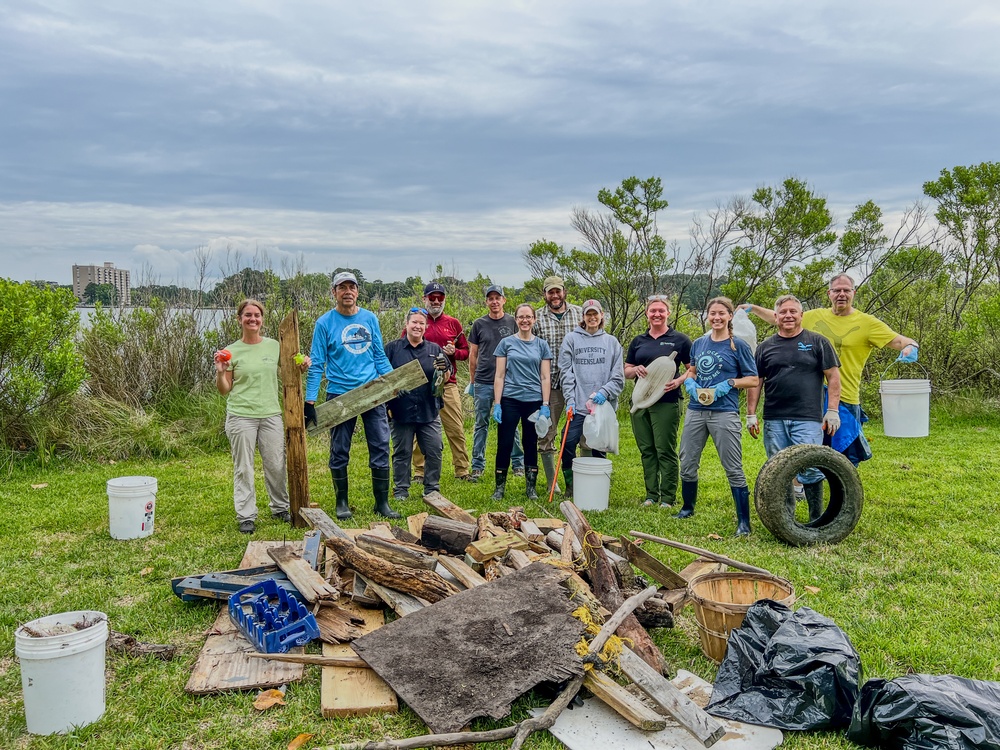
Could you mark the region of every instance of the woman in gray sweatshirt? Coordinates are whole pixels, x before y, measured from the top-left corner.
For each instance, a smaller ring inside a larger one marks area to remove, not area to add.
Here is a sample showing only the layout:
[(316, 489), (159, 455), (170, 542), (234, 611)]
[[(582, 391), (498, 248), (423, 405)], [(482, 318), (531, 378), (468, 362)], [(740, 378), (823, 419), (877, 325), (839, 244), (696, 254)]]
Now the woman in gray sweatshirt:
[[(573, 484), (572, 463), (583, 432), (583, 424), (588, 412), (586, 405), (588, 401), (598, 405), (608, 402), (615, 408), (624, 386), (623, 350), (617, 338), (604, 331), (604, 316), (602, 305), (591, 298), (582, 305), (583, 321), (565, 336), (558, 357), (562, 391), (567, 404), (567, 418), (570, 422), (562, 457), (562, 465), (566, 496), (571, 498)], [(593, 456), (604, 457), (604, 453), (593, 449)], [(584, 412), (578, 414), (576, 409), (578, 403)]]

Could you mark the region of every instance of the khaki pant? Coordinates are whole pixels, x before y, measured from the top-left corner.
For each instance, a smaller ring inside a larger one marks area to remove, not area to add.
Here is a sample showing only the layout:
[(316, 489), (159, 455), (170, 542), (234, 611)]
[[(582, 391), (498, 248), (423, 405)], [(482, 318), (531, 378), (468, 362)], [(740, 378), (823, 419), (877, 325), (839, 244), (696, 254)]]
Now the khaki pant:
[(238, 521), (256, 520), (257, 512), (254, 482), (254, 465), (255, 449), (260, 451), (271, 512), (276, 513), (289, 510), (289, 498), (286, 484), (285, 445), (282, 416), (278, 415), (266, 418), (252, 418), (226, 415), (225, 431), (230, 441), (234, 468), (234, 505)]
[[(461, 393), (457, 383), (446, 383), (443, 397), (443, 407), (440, 412), (440, 420), (452, 454), (453, 465), (456, 478), (464, 477), (470, 473), (470, 463), (464, 428), (464, 413), (461, 397)], [(415, 476), (420, 477), (424, 476), (424, 457), (414, 440), (413, 455), (413, 466)]]

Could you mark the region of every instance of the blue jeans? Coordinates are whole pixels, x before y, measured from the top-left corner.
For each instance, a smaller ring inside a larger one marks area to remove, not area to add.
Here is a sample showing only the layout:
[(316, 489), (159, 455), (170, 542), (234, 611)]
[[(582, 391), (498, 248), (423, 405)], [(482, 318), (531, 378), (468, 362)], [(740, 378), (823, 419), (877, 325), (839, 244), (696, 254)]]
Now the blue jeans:
[[(587, 414), (585, 413), (574, 413), (567, 435), (562, 457), (562, 466), (563, 470), (572, 470), (572, 463), (576, 455), (577, 448), (580, 443), (583, 436), (583, 427)], [(592, 449), (592, 456), (599, 458), (603, 458), (607, 455), (604, 452)]]
[[(476, 383), (473, 387), (474, 407), (474, 429), (471, 467), (473, 471), (485, 472), (485, 453), (493, 403), (493, 387)], [(524, 459), (520, 435), (516, 432), (511, 457), (511, 462), (514, 469), (524, 469)]]
[[(363, 422), (369, 455), (369, 466), (373, 469), (389, 469), (389, 459), (390, 433), (385, 403), (364, 412), (361, 416)], [(354, 417), (330, 429), (330, 449), (329, 468), (334, 469), (347, 469), (350, 456), (350, 450), (357, 419)], [(326, 394), (328, 400), (340, 394)]]
[[(823, 434), (822, 423), (802, 420), (765, 420), (763, 426), (763, 439), (766, 453), (769, 458), (781, 450), (793, 445), (806, 444), (823, 445)], [(798, 475), (798, 481), (802, 484), (812, 484), (823, 481), (825, 476), (819, 469), (810, 468)]]

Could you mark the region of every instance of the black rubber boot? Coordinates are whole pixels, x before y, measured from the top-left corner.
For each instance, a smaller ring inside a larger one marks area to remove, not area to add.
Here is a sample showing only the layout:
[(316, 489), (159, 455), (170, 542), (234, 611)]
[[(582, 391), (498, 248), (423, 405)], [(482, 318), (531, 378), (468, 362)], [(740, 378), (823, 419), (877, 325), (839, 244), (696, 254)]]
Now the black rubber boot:
[(567, 469), (563, 468), (564, 488), (564, 497), (567, 499), (572, 500), (573, 496), (573, 481), (574, 481), (572, 469)]
[(538, 468), (526, 468), (526, 495), (527, 499), (534, 500), (538, 500), (537, 488)]
[(823, 492), (823, 484), (822, 481), (803, 485), (807, 503), (809, 515), (809, 521), (813, 522), (819, 519), (824, 513)]
[(495, 475), (495, 490), (492, 496), (492, 500), (501, 500), (504, 498), (506, 481), (507, 481), (508, 470), (504, 469), (505, 470), (496, 470)]
[(681, 481), (681, 491), (683, 502), (682, 509), (673, 517), (681, 519), (692, 517), (694, 513), (698, 487), (698, 481)]
[(375, 499), (375, 513), (381, 516), (392, 519), (397, 519), (402, 517), (399, 513), (393, 510), (390, 506), (388, 501), (390, 481), (388, 468), (376, 469), (378, 468), (371, 468), (373, 494)]
[(336, 516), (338, 520), (348, 520), (352, 518), (352, 513), (349, 506), (348, 499), (348, 473), (346, 468), (342, 469), (331, 469), (331, 473), (336, 497)]
[(751, 533), (750, 524), (749, 487), (735, 487), (731, 486), (731, 490), (734, 500), (737, 519), (737, 526), (735, 536), (747, 536)]

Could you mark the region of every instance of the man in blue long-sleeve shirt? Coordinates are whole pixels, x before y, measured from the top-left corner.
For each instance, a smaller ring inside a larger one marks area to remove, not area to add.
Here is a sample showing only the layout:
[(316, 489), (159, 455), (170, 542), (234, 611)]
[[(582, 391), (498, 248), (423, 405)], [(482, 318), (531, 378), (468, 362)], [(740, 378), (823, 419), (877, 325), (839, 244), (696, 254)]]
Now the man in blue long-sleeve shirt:
[[(337, 306), (319, 318), (314, 329), (310, 355), (311, 361), (306, 383), (305, 408), (306, 422), (315, 421), (315, 403), (324, 374), (327, 382), (326, 396), (328, 400), (389, 373), (393, 369), (385, 353), (378, 319), (372, 312), (359, 308), (357, 302), (359, 287), (354, 273), (344, 271), (336, 274), (333, 279), (333, 293)], [(389, 505), (389, 429), (385, 404), (367, 410), (361, 415), (367, 441), (376, 513), (389, 518), (401, 517)], [(352, 438), (357, 421), (356, 417), (331, 428), (329, 465), (336, 494), (336, 515), (341, 521), (352, 517), (348, 501), (348, 465)]]

